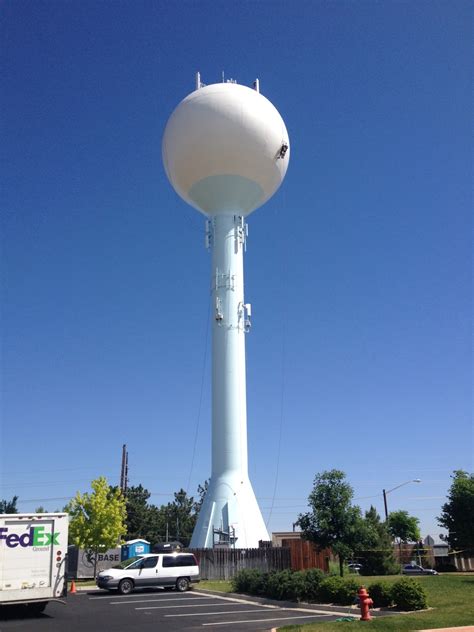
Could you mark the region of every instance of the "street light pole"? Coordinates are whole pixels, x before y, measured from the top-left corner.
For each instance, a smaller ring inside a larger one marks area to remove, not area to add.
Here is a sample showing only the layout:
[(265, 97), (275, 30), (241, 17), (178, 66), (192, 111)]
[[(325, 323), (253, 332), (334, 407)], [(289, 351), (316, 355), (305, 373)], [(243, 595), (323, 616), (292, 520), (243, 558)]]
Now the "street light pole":
[(385, 512), (385, 520), (388, 521), (388, 513), (387, 498), (387, 494), (403, 486), (413, 482), (418, 483), (422, 482), (421, 481), (420, 479), (412, 479), (410, 480), (400, 484), (393, 488), (388, 490), (383, 489), (384, 510)]

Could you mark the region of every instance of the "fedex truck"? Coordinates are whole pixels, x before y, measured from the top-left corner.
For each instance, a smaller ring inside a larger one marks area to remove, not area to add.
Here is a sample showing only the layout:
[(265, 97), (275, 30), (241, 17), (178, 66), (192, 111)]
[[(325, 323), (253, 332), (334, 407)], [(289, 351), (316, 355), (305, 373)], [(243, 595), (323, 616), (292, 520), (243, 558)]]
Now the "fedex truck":
[(0, 606), (16, 604), (27, 604), (32, 611), (41, 613), (49, 601), (58, 600), (67, 594), (66, 567), (66, 557), (68, 542), (68, 515), (64, 513), (43, 513), (39, 514), (0, 514)]

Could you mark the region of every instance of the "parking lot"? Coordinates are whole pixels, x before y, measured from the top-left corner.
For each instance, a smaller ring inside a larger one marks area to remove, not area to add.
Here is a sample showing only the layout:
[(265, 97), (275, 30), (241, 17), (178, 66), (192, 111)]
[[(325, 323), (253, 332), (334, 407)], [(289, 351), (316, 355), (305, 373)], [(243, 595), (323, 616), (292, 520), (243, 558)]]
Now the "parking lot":
[(25, 614), (20, 612), (2, 617), (0, 621), (0, 632), (11, 630), (46, 632), (62, 632), (91, 631), (101, 629), (117, 632), (128, 632), (132, 629), (183, 632), (214, 630), (244, 631), (248, 632), (267, 631), (279, 626), (320, 621), (329, 621), (345, 615), (346, 609), (341, 607), (341, 612), (332, 612), (308, 606), (280, 606), (232, 596), (205, 593), (195, 589), (186, 593), (178, 593), (161, 590), (147, 590), (124, 596), (96, 591), (82, 592), (68, 597), (66, 605), (55, 603), (48, 604), (44, 614), (38, 617), (25, 618)]

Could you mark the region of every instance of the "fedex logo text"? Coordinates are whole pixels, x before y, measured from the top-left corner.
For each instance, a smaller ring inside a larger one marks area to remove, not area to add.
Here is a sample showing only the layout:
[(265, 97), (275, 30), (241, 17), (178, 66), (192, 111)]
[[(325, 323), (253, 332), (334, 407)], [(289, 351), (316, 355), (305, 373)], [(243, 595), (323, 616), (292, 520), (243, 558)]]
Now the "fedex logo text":
[(48, 533), (44, 533), (45, 527), (43, 526), (39, 526), (37, 527), (31, 527), (28, 532), (22, 534), (14, 533), (7, 534), (9, 530), (8, 528), (0, 528), (0, 541), (5, 539), (6, 546), (10, 548), (14, 548), (18, 546), (25, 547), (33, 546), (34, 547), (42, 547), (54, 545), (59, 545), (58, 538), (60, 532)]

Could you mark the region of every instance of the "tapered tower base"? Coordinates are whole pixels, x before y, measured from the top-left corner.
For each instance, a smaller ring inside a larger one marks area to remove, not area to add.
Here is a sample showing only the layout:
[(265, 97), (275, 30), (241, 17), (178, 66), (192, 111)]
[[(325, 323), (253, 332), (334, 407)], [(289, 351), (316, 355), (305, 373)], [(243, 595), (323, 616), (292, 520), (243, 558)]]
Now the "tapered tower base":
[(190, 544), (190, 548), (212, 548), (217, 545), (226, 545), (237, 548), (257, 548), (261, 540), (269, 540), (269, 536), (249, 479), (241, 480), (239, 476), (228, 475), (219, 477), (214, 480), (211, 478)]

